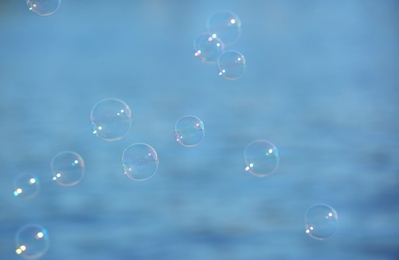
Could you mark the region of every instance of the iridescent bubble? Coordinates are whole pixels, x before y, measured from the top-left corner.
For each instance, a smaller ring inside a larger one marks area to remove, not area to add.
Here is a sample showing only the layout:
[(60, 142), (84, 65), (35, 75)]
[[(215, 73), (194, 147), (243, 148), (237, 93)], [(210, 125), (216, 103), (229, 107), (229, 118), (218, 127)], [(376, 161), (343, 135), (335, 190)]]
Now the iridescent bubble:
[(226, 11), (222, 11), (214, 14), (208, 19), (207, 26), (208, 32), (213, 35), (214, 34), (226, 44), (226, 46), (235, 43), (239, 38), (241, 34), (241, 22), (238, 16), (231, 12)]
[(246, 60), (244, 56), (240, 53), (236, 51), (227, 51), (220, 55), (218, 59), (219, 75), (229, 80), (234, 80), (239, 78), (244, 74), (246, 67)]
[(114, 141), (122, 139), (128, 132), (130, 130), (132, 122), (132, 113), (128, 105), (124, 102), (118, 99), (114, 98), (108, 98), (98, 102), (92, 109), (90, 118), (92, 125), (93, 130), (93, 134), (107, 141)]
[(34, 224), (30, 224), (20, 228), (17, 232), (15, 237), (16, 243), (16, 253), (21, 256), (27, 259), (37, 259), (44, 255), (47, 251), (49, 247), (49, 238), (48, 233), (46, 229), (39, 225)]
[(38, 177), (32, 174), (23, 173), (15, 177), (14, 182), (14, 190), (13, 192), (14, 196), (19, 198), (26, 199), (30, 199), (36, 197), (40, 190), (40, 183)]
[(264, 140), (257, 140), (250, 143), (246, 148), (244, 152), (245, 171), (249, 172), (254, 175), (259, 177), (263, 177), (268, 176), (274, 173), (278, 167), (279, 163), (279, 153), (277, 147), (272, 143), (268, 141)]
[(29, 10), (41, 16), (48, 16), (54, 13), (59, 7), (61, 3), (61, 0), (26, 0)]
[(194, 56), (200, 58), (202, 62), (209, 63), (216, 63), (220, 55), (223, 53), (224, 49), (224, 44), (220, 39), (215, 36), (217, 35), (205, 34), (201, 34), (195, 39), (194, 44)]
[(52, 180), (56, 181), (59, 185), (66, 186), (72, 186), (76, 184), (83, 178), (85, 169), (84, 165), (84, 161), (82, 157), (78, 154), (74, 152), (68, 151), (64, 151), (54, 156), (51, 163)]
[(131, 145), (124, 150), (121, 161), (123, 173), (131, 179), (137, 181), (142, 181), (147, 180), (154, 175), (158, 168), (159, 161), (157, 153), (154, 148), (147, 144), (143, 143), (137, 143)]
[(316, 204), (308, 209), (305, 214), (305, 232), (313, 238), (315, 239), (322, 240), (327, 238), (334, 234), (337, 228), (338, 217), (337, 213), (331, 206), (324, 204)]
[(181, 117), (176, 123), (174, 133), (176, 141), (182, 145), (188, 147), (192, 147), (197, 145), (203, 140), (205, 133), (204, 124), (198, 117), (190, 115)]

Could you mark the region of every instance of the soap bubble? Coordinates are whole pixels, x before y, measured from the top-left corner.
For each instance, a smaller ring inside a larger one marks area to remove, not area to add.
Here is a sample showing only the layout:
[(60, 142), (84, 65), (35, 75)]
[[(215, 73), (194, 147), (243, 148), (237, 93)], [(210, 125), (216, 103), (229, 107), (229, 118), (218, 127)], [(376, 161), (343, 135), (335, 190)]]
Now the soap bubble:
[(123, 173), (131, 179), (137, 181), (142, 181), (147, 180), (154, 175), (158, 168), (159, 161), (157, 153), (154, 148), (144, 143), (136, 143), (131, 145), (125, 149), (122, 155), (122, 161), (121, 159)]
[(259, 177), (263, 177), (268, 176), (274, 173), (278, 167), (279, 163), (279, 153), (277, 147), (272, 143), (268, 141), (264, 140), (257, 140), (252, 142), (248, 145), (244, 151), (245, 171), (247, 171), (254, 175)]
[(93, 134), (107, 141), (114, 141), (122, 139), (128, 132), (130, 130), (132, 122), (132, 114), (130, 109), (128, 105), (124, 102), (118, 99), (114, 98), (108, 98), (98, 102), (93, 108), (91, 112), (91, 121), (93, 130)]
[(15, 239), (16, 241), (16, 253), (21, 256), (27, 259), (37, 259), (44, 255), (47, 251), (49, 247), (49, 238), (48, 233), (46, 229), (39, 225), (34, 224), (30, 224), (22, 227), (17, 231)]
[(224, 44), (220, 39), (215, 36), (217, 35), (205, 34), (201, 34), (195, 39), (194, 44), (194, 56), (200, 58), (202, 62), (209, 63), (216, 63), (220, 55), (223, 53), (224, 49)]
[(14, 190), (13, 192), (14, 196), (20, 198), (25, 199), (29, 199), (33, 198), (39, 193), (40, 187), (40, 183), (38, 177), (32, 174), (28, 174), (24, 173), (23, 174), (17, 175), (14, 180)]
[(32, 11), (37, 14), (41, 16), (48, 16), (52, 14), (57, 10), (61, 3), (61, 0), (26, 0), (27, 4), (30, 11)]
[(243, 75), (245, 71), (246, 67), (246, 60), (244, 56), (240, 53), (236, 51), (227, 51), (220, 55), (218, 59), (219, 75), (229, 80), (233, 80), (237, 79)]
[(308, 235), (315, 239), (322, 240), (327, 238), (334, 234), (337, 228), (338, 216), (335, 210), (331, 206), (324, 204), (316, 204), (308, 209), (305, 214), (305, 230)]
[(184, 146), (188, 147), (192, 147), (197, 145), (201, 142), (204, 137), (205, 133), (204, 125), (202, 121), (196, 116), (189, 115), (181, 117), (176, 123), (175, 126), (174, 134), (177, 142)]
[(208, 32), (213, 35), (214, 34), (226, 44), (226, 46), (235, 43), (239, 39), (241, 32), (241, 22), (238, 16), (231, 12), (226, 11), (222, 11), (214, 14), (208, 19), (207, 26)]
[(82, 157), (78, 154), (74, 152), (68, 151), (64, 151), (54, 156), (51, 163), (52, 180), (56, 181), (59, 185), (66, 186), (72, 186), (76, 184), (83, 178), (84, 174), (84, 161)]

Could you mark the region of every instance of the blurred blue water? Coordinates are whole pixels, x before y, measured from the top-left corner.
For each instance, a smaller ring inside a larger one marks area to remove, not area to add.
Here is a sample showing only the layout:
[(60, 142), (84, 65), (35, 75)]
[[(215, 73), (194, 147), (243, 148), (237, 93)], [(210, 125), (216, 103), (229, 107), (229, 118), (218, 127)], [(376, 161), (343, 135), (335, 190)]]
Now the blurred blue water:
[[(24, 1), (0, 1), (0, 8), (0, 144), (0, 259), (16, 259), (14, 237), (16, 230), (27, 223), (38, 223), (49, 229), (50, 249), (41, 259), (322, 259), (396, 259), (399, 254), (398, 217), (399, 180), (398, 65), (399, 56), (398, 3), (394, 1), (186, 1), (71, 1), (63, 1), (60, 8), (53, 16), (40, 17), (28, 11)], [(217, 10), (232, 10), (242, 19), (243, 31), (240, 40), (233, 47), (245, 55), (248, 65), (245, 75), (237, 81), (228, 81), (219, 77), (215, 66), (204, 64), (193, 57), (192, 42), (197, 34), (204, 32), (207, 18)], [(117, 142), (105, 142), (91, 134), (89, 118), (91, 107), (105, 97), (117, 97), (129, 104), (133, 112), (133, 128), (125, 138)], [(135, 142), (146, 142), (157, 150), (160, 160), (158, 172), (149, 181), (137, 183), (122, 175), (120, 158), (124, 148)], [(243, 169), (243, 152), (246, 145), (256, 139), (268, 139), (277, 145), (281, 156), (280, 168), (269, 178), (250, 177)], [(64, 150), (77, 151), (86, 161), (86, 176), (75, 187), (60, 187), (51, 182), (49, 165), (53, 155)], [(330, 204), (337, 210), (339, 217), (338, 232), (325, 241), (316, 241), (305, 234), (303, 217), (307, 208), (318, 202)], [(199, 116), (205, 124), (206, 134), (202, 143), (193, 149), (180, 146), (173, 138), (173, 127), (178, 118), (188, 114)], [(16, 200), (12, 194), (12, 178), (23, 171), (41, 176), (42, 188), (38, 197), (30, 201)]]

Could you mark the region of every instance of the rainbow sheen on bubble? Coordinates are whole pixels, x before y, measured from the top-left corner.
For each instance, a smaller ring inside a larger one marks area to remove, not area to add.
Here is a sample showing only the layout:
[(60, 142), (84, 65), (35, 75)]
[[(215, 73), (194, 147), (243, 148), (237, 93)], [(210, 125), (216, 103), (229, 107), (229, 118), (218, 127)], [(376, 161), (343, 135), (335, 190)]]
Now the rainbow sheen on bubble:
[(207, 29), (210, 34), (214, 35), (223, 41), (226, 46), (231, 45), (238, 41), (241, 34), (241, 21), (239, 17), (235, 14), (231, 12), (227, 11), (223, 11), (213, 14), (208, 20), (207, 25)]
[(199, 58), (202, 62), (211, 64), (216, 63), (220, 55), (223, 53), (224, 49), (224, 44), (220, 39), (215, 36), (217, 35), (207, 34), (201, 34), (195, 39), (194, 44), (194, 56)]
[(150, 179), (156, 172), (158, 168), (159, 162), (157, 153), (154, 148), (147, 144), (143, 143), (136, 143), (127, 147), (123, 152), (121, 161), (123, 173), (128, 177), (133, 180), (138, 181), (142, 181)]
[(236, 51), (227, 51), (225, 52), (219, 56), (217, 64), (219, 69), (219, 75), (226, 79), (231, 80), (235, 80), (241, 77), (244, 73), (246, 69), (246, 60), (245, 58), (240, 52)]
[(70, 151), (65, 151), (59, 153), (53, 157), (52, 161), (50, 166), (52, 175), (52, 180), (57, 182), (60, 186), (71, 186), (75, 185), (80, 182), (84, 175), (85, 167), (83, 158), (78, 154), (74, 152)]
[(41, 16), (48, 16), (53, 14), (59, 7), (61, 3), (61, 0), (27, 0), (26, 2), (29, 9), (31, 11)]
[(46, 229), (39, 225), (34, 224), (30, 224), (22, 227), (16, 232), (15, 240), (16, 244), (16, 253), (24, 258), (29, 259), (37, 259), (43, 256), (47, 251), (49, 247), (49, 238), (48, 233)]
[(268, 176), (274, 173), (278, 167), (279, 163), (279, 153), (277, 147), (272, 143), (266, 140), (257, 140), (252, 142), (245, 148), (244, 153), (245, 171), (246, 171), (258, 177), (263, 177)]
[(338, 215), (334, 208), (326, 204), (316, 204), (308, 209), (305, 214), (305, 232), (311, 237), (318, 240), (323, 240), (328, 238), (336, 232), (338, 220)]
[(190, 115), (181, 117), (176, 123), (174, 131), (174, 135), (177, 142), (184, 146), (189, 147), (197, 146), (203, 140), (205, 133), (204, 123), (198, 117)]
[(114, 141), (122, 139), (129, 131), (131, 127), (132, 121), (132, 114), (131, 110), (127, 104), (121, 100), (114, 98), (108, 98), (102, 100), (95, 104), (91, 112), (90, 118), (93, 130), (93, 134), (104, 140), (109, 141)]
[(13, 183), (14, 185), (14, 189), (13, 193), (15, 197), (23, 199), (31, 199), (37, 196), (40, 190), (40, 182), (37, 176), (36, 176), (32, 174), (23, 173), (16, 176)]

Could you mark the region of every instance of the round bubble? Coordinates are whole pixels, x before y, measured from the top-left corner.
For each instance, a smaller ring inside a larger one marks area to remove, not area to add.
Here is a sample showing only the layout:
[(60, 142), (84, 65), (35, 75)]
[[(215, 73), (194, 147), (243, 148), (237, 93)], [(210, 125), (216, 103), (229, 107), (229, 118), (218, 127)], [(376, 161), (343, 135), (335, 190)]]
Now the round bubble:
[(121, 161), (123, 173), (131, 179), (137, 181), (142, 181), (150, 179), (154, 175), (158, 168), (159, 162), (157, 153), (154, 148), (147, 144), (143, 143), (137, 143), (129, 146), (123, 152)]
[(64, 186), (71, 186), (75, 185), (83, 178), (85, 169), (84, 162), (83, 158), (78, 154), (74, 152), (68, 151), (64, 151), (54, 156), (51, 163), (52, 180), (56, 181), (59, 185)]
[(327, 238), (334, 234), (337, 228), (338, 217), (337, 213), (331, 206), (324, 204), (316, 204), (308, 209), (305, 214), (305, 232), (313, 238), (315, 239), (322, 240)]
[(39, 225), (34, 224), (30, 224), (20, 228), (17, 232), (15, 237), (16, 243), (16, 253), (21, 256), (27, 259), (37, 259), (43, 256), (47, 251), (49, 247), (49, 238), (48, 233), (46, 229)]
[(278, 167), (279, 163), (279, 153), (277, 147), (272, 143), (266, 140), (257, 140), (252, 142), (248, 145), (244, 151), (245, 171), (246, 171), (254, 175), (259, 177), (263, 177), (268, 176), (274, 173)]
[(176, 123), (174, 133), (176, 141), (182, 145), (188, 147), (192, 147), (197, 145), (203, 140), (205, 133), (204, 123), (197, 117), (190, 115), (181, 117)]
[(13, 192), (14, 196), (20, 198), (25, 199), (29, 199), (33, 198), (37, 196), (40, 190), (40, 182), (37, 176), (36, 176), (32, 174), (22, 173), (24, 174), (17, 175), (14, 180), (14, 190)]
[(208, 32), (213, 35), (214, 35), (223, 41), (227, 46), (232, 44), (236, 42), (239, 38), (241, 34), (241, 22), (238, 16), (231, 12), (226, 11), (222, 11), (214, 14), (208, 19), (207, 26)]
[(59, 7), (61, 3), (61, 0), (26, 0), (29, 10), (41, 16), (48, 16), (54, 13)]
[(219, 75), (229, 80), (235, 80), (241, 77), (244, 73), (246, 69), (246, 60), (244, 56), (240, 53), (236, 51), (227, 51), (220, 55), (218, 59)]
[(208, 34), (201, 34), (195, 39), (194, 44), (194, 56), (200, 58), (201, 61), (205, 63), (216, 63), (220, 55), (223, 53), (224, 49), (224, 43), (218, 38), (214, 35)]
[(109, 141), (114, 141), (122, 139), (128, 132), (130, 130), (132, 122), (132, 113), (128, 105), (124, 102), (118, 99), (114, 98), (108, 98), (98, 102), (92, 109), (90, 118), (92, 125), (93, 130), (93, 134), (99, 137), (104, 140)]

